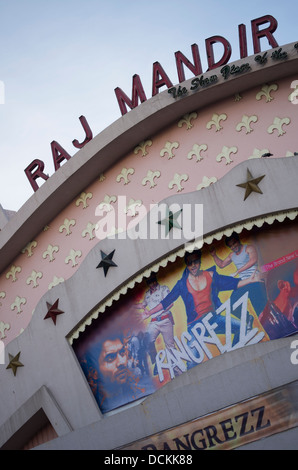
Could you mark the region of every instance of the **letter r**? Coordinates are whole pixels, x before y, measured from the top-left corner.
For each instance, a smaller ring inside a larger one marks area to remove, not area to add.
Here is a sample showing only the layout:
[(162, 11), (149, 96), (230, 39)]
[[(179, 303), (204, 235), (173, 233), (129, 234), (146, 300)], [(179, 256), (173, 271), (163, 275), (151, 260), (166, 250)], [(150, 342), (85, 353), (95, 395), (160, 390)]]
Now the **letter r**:
[(38, 159), (33, 160), (30, 164), (24, 171), (32, 187), (35, 192), (37, 191), (39, 187), (36, 182), (37, 177), (38, 178), (42, 178), (46, 181), (49, 177), (43, 172), (44, 168), (44, 162)]

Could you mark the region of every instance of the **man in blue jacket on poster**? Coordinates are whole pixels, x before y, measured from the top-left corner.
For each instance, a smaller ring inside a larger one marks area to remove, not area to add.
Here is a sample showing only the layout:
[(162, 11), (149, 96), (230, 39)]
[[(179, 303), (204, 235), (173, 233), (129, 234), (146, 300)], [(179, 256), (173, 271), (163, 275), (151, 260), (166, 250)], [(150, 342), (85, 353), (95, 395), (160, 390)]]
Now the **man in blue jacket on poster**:
[[(168, 295), (154, 308), (148, 311), (148, 317), (164, 309), (165, 310), (180, 297), (181, 297), (185, 305), (188, 331), (209, 312), (213, 312), (222, 305), (218, 295), (222, 291), (233, 291), (238, 288), (249, 284), (255, 281), (254, 276), (244, 280), (218, 274), (215, 267), (205, 270), (201, 270), (201, 250), (195, 250), (192, 252), (186, 252), (184, 258), (186, 267), (181, 278), (175, 285)], [(216, 334), (225, 334), (226, 327), (224, 315), (214, 315), (218, 327), (214, 330)], [(232, 330), (234, 334), (233, 344), (237, 344), (239, 340), (240, 324), (239, 320), (232, 318)]]

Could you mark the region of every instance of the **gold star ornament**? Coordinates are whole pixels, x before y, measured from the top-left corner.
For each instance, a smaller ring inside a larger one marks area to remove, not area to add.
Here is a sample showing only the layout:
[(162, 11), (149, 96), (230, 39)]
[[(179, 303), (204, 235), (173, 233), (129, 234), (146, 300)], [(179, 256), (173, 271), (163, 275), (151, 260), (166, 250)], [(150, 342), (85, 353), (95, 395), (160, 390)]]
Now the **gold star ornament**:
[(16, 374), (18, 367), (23, 367), (24, 365), (19, 361), (20, 353), (21, 355), (20, 351), (16, 356), (11, 356), (13, 355), (9, 354), (9, 361), (10, 361), (6, 369), (12, 369), (14, 376), (16, 376)]
[(244, 198), (245, 201), (252, 192), (256, 192), (260, 194), (263, 194), (261, 190), (258, 186), (260, 182), (265, 176), (265, 175), (255, 178), (254, 179), (249, 169), (247, 169), (247, 181), (243, 183), (239, 184), (237, 184), (237, 186), (245, 189), (245, 193)]

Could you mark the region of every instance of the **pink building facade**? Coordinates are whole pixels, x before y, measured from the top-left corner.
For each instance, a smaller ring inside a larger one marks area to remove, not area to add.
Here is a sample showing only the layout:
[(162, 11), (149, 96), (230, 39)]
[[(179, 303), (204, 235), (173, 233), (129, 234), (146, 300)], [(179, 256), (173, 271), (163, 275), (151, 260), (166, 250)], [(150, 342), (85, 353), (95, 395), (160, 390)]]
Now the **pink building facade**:
[[(94, 392), (94, 382), (79, 353), (86, 350), (83, 337), (97, 337), (110, 317), (115, 329), (131, 326), (125, 345), (132, 362), (131, 340), (135, 333), (148, 333), (150, 322), (140, 306), (148, 288), (146, 280), (152, 271), (171, 291), (184, 270), (184, 251), (202, 250), (201, 270), (215, 269), (218, 274), (238, 280), (234, 263), (221, 267), (211, 253), (213, 247), (221, 261), (231, 254), (224, 243), (225, 237), (236, 232), (244, 243), (257, 245), (259, 256), (257, 269), (263, 277), (281, 266), (292, 268), (298, 256), (297, 233), (297, 181), (298, 167), (296, 140), (297, 109), (297, 48), (295, 43), (268, 51), (268, 61), (260, 65), (253, 55), (228, 66), (239, 72), (226, 76), (220, 67), (182, 83), (183, 95), (174, 97), (174, 92), (163, 91), (129, 112), (89, 142), (47, 180), (24, 206), (1, 227), (0, 331), (4, 360), (0, 366), (1, 400), (1, 430), (3, 448), (83, 448), (106, 449), (129, 448), (196, 450), (202, 448), (228, 448), (263, 445), (268, 448), (293, 444), (297, 436), (298, 417), (289, 396), (296, 397), (295, 327), (275, 335), (265, 326), (265, 305), (257, 314), (252, 299), (247, 308), (253, 319), (251, 337), (246, 329), (236, 346), (226, 340), (236, 334), (227, 325), (219, 344), (208, 329), (214, 341), (198, 341), (204, 355), (193, 368), (188, 367), (187, 350), (175, 346), (181, 358), (173, 360), (162, 334), (156, 339), (156, 364), (147, 356), (148, 378), (140, 395), (118, 401), (104, 408)], [(184, 211), (162, 239), (152, 239), (148, 230), (149, 217), (161, 206)], [(255, 423), (249, 439), (241, 434), (232, 418), (244, 412), (239, 404), (244, 402), (256, 410), (258, 399), (267, 412), (262, 426)], [(188, 238), (182, 230), (187, 223), (186, 207), (202, 207), (198, 233)], [(187, 337), (188, 320), (181, 320), (183, 303), (170, 307), (174, 320), (174, 337), (181, 341)], [(279, 424), (272, 423), (278, 392), (286, 400), (291, 420), (281, 414)], [(216, 424), (218, 416), (225, 416), (227, 426)], [(211, 435), (211, 424), (218, 431), (217, 438)], [(272, 301), (268, 285), (265, 301)], [(140, 309), (130, 315), (132, 303)], [(199, 420), (196, 428), (189, 427), (192, 420)], [(128, 432), (123, 422), (134, 423)], [(220, 298), (223, 306), (230, 296)], [(239, 329), (245, 323), (239, 316)], [(296, 325), (293, 311), (290, 321)], [(137, 365), (142, 374), (139, 358)]]

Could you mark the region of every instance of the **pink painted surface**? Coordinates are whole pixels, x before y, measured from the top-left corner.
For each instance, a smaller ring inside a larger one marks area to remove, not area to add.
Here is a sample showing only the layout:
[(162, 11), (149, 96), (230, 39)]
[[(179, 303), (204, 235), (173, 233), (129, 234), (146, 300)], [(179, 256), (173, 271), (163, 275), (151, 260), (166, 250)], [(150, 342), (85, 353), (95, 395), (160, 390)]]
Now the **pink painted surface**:
[[(296, 151), (296, 119), (298, 107), (291, 103), (288, 98), (292, 91), (291, 84), (295, 77), (276, 82), (278, 90), (269, 92), (272, 100), (267, 102), (265, 95), (258, 101), (255, 96), (261, 91), (261, 87), (250, 90), (242, 94), (242, 99), (235, 101), (234, 96), (197, 112), (197, 117), (191, 120), (192, 127), (188, 129), (185, 124), (178, 128), (178, 122), (154, 136), (148, 136), (152, 141), (152, 145), (146, 147), (147, 155), (142, 156), (141, 151), (135, 154), (133, 150), (104, 175), (105, 179), (101, 181), (98, 174), (93, 183), (84, 192), (92, 195), (87, 200), (87, 208), (77, 202), (81, 194), (53, 220), (48, 222), (48, 229), (39, 234), (35, 239), (37, 246), (33, 248), (31, 257), (26, 252), (19, 255), (12, 264), (21, 268), (21, 272), (17, 272), (15, 281), (7, 277), (9, 270), (0, 275), (0, 339), (7, 343), (20, 334), (30, 322), (36, 305), (49, 288), (55, 277), (64, 280), (69, 279), (79, 267), (82, 261), (99, 240), (94, 236), (91, 240), (88, 234), (83, 238), (82, 233), (86, 228), (88, 223), (95, 224), (100, 219), (95, 210), (106, 196), (126, 196), (128, 204), (130, 199), (141, 200), (143, 205), (148, 209), (151, 204), (157, 203), (167, 197), (178, 193), (178, 187), (168, 188), (176, 173), (187, 175), (187, 180), (182, 182), (181, 191), (186, 192), (196, 191), (204, 177), (214, 177), (218, 180), (238, 164), (253, 156), (254, 150), (269, 151), (275, 157), (283, 157)], [(257, 117), (257, 121), (250, 124), (251, 132), (247, 133), (244, 127), (238, 132), (235, 128), (244, 115)], [(289, 118), (289, 123), (282, 126), (283, 135), (278, 135), (278, 129), (269, 134), (268, 129), (276, 118)], [(195, 145), (207, 144), (207, 150), (200, 153), (202, 158), (199, 162), (194, 155), (191, 160), (186, 157)], [(150, 188), (149, 182), (145, 186), (141, 183), (149, 171), (160, 171), (160, 177), (155, 179), (156, 187)], [(163, 156), (159, 155), (167, 142), (178, 142), (179, 146), (173, 149), (174, 157), (169, 159), (167, 153)], [(220, 121), (221, 129), (217, 131), (214, 124), (208, 130), (207, 125), (214, 115), (226, 114), (226, 119)], [(131, 168), (135, 171), (129, 175), (129, 183), (115, 181), (123, 168)], [(230, 163), (224, 157), (220, 162), (215, 158), (222, 152), (223, 147), (234, 148), (235, 153), (230, 153)], [(58, 247), (59, 251), (54, 253), (55, 260), (51, 261), (43, 256), (49, 245)], [(75, 259), (75, 264), (65, 262), (71, 249), (81, 253)], [(37, 279), (37, 286), (27, 280), (33, 271), (42, 273), (42, 277)], [(76, 223), (70, 226), (71, 233), (67, 235), (66, 230), (58, 229), (64, 224), (65, 218)], [(17, 297), (25, 300), (20, 312), (12, 308)], [(133, 216), (127, 215), (127, 222), (134, 220)], [(117, 203), (111, 203), (117, 213)], [(43, 315), (47, 313), (46, 304)]]

